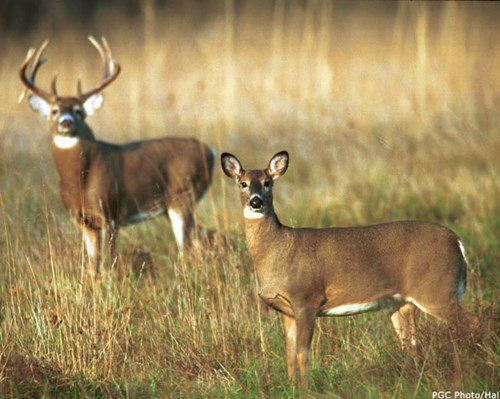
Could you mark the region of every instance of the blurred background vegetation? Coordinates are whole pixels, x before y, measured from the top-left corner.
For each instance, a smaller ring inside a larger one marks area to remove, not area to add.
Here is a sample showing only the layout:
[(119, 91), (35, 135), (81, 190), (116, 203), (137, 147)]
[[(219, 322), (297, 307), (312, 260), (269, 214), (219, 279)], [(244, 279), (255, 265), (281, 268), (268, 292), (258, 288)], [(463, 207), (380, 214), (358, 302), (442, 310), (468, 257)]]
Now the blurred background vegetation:
[[(118, 142), (168, 135), (197, 136), (218, 150), (234, 152), (247, 168), (264, 167), (271, 155), (284, 148), (292, 154), (289, 172), (276, 184), (275, 207), (283, 223), (304, 226), (360, 225), (407, 218), (439, 222), (453, 229), (464, 239), (471, 263), (465, 306), (486, 320), (485, 339), (478, 345), (450, 346), (438, 324), (423, 317), (423, 371), (418, 373), (399, 350), (387, 316), (382, 314), (319, 321), (313, 346), (312, 391), (340, 397), (429, 397), (435, 389), (488, 390), (498, 387), (498, 313), (500, 212), (498, 206), (500, 76), (499, 37), (500, 3), (492, 2), (260, 1), (0, 1), (0, 250), (1, 256), (0, 318), (0, 386), (6, 396), (53, 395), (136, 397), (193, 396), (294, 396), (296, 390), (286, 382), (282, 333), (275, 313), (263, 314), (256, 300), (256, 285), (244, 242), (241, 211), (236, 191), (216, 167), (213, 187), (196, 212), (201, 224), (223, 231), (238, 242), (238, 250), (224, 254), (194, 254), (192, 259), (178, 260), (172, 234), (163, 218), (125, 229), (118, 242), (126, 266), (132, 261), (128, 250), (139, 245), (153, 257), (159, 274), (158, 279), (110, 274), (95, 282), (87, 277), (81, 237), (63, 210), (50, 153), (48, 125), (16, 99), (22, 88), (16, 72), (28, 49), (50, 39), (47, 62), (40, 70), (38, 83), (47, 87), (54, 72), (58, 72), (60, 93), (74, 94), (79, 75), (87, 88), (100, 79), (100, 60), (85, 36), (106, 36), (124, 72), (106, 91), (103, 109), (88, 120), (98, 138)], [(463, 357), (459, 368), (455, 360), (458, 353)]]

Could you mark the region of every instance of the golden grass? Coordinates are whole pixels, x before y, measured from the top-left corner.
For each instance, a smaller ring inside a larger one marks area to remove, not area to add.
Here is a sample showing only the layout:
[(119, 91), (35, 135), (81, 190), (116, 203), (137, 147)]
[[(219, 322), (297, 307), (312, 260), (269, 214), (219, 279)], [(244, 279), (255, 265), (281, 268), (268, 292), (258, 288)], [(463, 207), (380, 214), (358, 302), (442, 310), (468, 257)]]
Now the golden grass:
[[(225, 254), (198, 253), (180, 262), (166, 220), (160, 219), (123, 230), (119, 240), (125, 272), (106, 272), (96, 281), (88, 276), (81, 237), (68, 219), (59, 200), (57, 178), (48, 149), (48, 127), (24, 105), (15, 104), (21, 87), (16, 71), (27, 49), (50, 37), (49, 62), (41, 69), (40, 84), (48, 84), (53, 72), (59, 72), (61, 93), (74, 93), (77, 77), (82, 74), (86, 88), (99, 79), (99, 60), (84, 35), (106, 35), (124, 73), (106, 92), (105, 107), (88, 121), (99, 138), (119, 142), (166, 135), (194, 135), (221, 151), (235, 152), (247, 167), (263, 167), (273, 153), (286, 148), (291, 154), (291, 168), (276, 186), (276, 209), (283, 222), (300, 226), (355, 225), (407, 218), (441, 222), (463, 236), (471, 263), (465, 306), (488, 321), (484, 339), (477, 345), (464, 341), (454, 348), (436, 322), (423, 320), (426, 348), (422, 357), (424, 370), (420, 375), (397, 348), (386, 314), (319, 321), (313, 347), (311, 391), (344, 397), (429, 397), (433, 389), (485, 390), (497, 387), (498, 353), (495, 349), (498, 287), (498, 240), (499, 74), (497, 6), (493, 4), (430, 3), (399, 3), (394, 13), (388, 3), (273, 2), (227, 2), (204, 6), (194, 3), (161, 9), (146, 1), (139, 17), (129, 18), (117, 8), (102, 8), (95, 25), (75, 28), (52, 20), (25, 38), (5, 37), (0, 68), (0, 220), (1, 283), (0, 288), (0, 395), (48, 397), (285, 396), (296, 394), (286, 380), (281, 328), (274, 313), (266, 314), (259, 306), (253, 269), (244, 245), (239, 201), (235, 190), (216, 167), (213, 187), (196, 212), (203, 224), (224, 231), (238, 242), (238, 249)], [(137, 246), (152, 254), (159, 277), (128, 273)], [(462, 367), (453, 359), (460, 352)]]

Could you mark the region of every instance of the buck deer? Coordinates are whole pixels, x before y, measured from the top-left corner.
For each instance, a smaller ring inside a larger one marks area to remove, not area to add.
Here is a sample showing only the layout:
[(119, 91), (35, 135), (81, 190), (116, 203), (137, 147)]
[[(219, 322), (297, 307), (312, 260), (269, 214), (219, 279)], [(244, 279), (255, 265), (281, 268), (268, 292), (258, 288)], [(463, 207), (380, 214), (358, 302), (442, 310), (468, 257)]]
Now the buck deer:
[(236, 156), (224, 152), (221, 158), (223, 172), (238, 183), (245, 222), (247, 245), (255, 266), (260, 287), (260, 296), (267, 305), (280, 312), (285, 331), (288, 377), (295, 381), (297, 364), (303, 388), (305, 386), (308, 360), (316, 316), (344, 316), (385, 309), (390, 310), (392, 322), (403, 346), (410, 349), (416, 346), (416, 315), (419, 310), (450, 323), (469, 323), (471, 327), (477, 326), (477, 319), (458, 306), (466, 286), (466, 259), (462, 243), (452, 231), (440, 225), (413, 221), (402, 221), (362, 227), (336, 228), (291, 228), (281, 224), (273, 208), (273, 181), (285, 173), (289, 162), (288, 152), (283, 151), (273, 156), (266, 169), (245, 171)]
[[(45, 61), (42, 55), (49, 42), (47, 41), (36, 51), (31, 48), (19, 71), (19, 75), (26, 88), (34, 94), (28, 97), (32, 109), (46, 117), (50, 123), (52, 153), (60, 179), (60, 193), (65, 207), (76, 220), (82, 231), (88, 255), (94, 259), (97, 273), (101, 264), (103, 242), (109, 245), (110, 258), (115, 260), (115, 241), (120, 227), (166, 213), (171, 221), (179, 250), (189, 245), (193, 219), (194, 206), (203, 196), (210, 184), (214, 161), (214, 153), (208, 146), (193, 138), (175, 138), (171, 137), (134, 142), (120, 145), (97, 140), (86, 121), (86, 117), (92, 115), (103, 103), (102, 91), (116, 79), (122, 68), (113, 58), (105, 38), (100, 45), (93, 37), (88, 38), (99, 52), (104, 70), (101, 83), (94, 89), (84, 92), (78, 79), (77, 97), (59, 96), (56, 87), (56, 75), (52, 81), (50, 93), (35, 85), (35, 78), (38, 70)], [(31, 75), (27, 77), (27, 67), (32, 64)]]

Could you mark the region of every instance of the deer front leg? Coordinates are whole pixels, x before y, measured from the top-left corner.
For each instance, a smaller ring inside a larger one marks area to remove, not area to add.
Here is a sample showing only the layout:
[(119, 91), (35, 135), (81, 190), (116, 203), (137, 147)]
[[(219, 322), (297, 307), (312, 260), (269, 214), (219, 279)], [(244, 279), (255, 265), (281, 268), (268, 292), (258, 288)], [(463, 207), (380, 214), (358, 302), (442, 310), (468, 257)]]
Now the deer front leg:
[(94, 263), (96, 277), (98, 275), (101, 264), (102, 241), (101, 236), (101, 231), (85, 226), (81, 226), (87, 254), (92, 262)]
[(281, 312), (281, 317), (284, 329), (285, 335), (285, 339), (286, 359), (288, 375), (289, 379), (293, 382), (297, 381), (296, 380), (297, 361), (296, 340), (296, 334), (297, 332), (295, 319)]
[(176, 241), (178, 246), (179, 252), (182, 256), (183, 249), (189, 247), (190, 241), (190, 234), (194, 225), (194, 221), (192, 211), (188, 209), (177, 207), (169, 207), (168, 210), (168, 214), (172, 227)]
[(302, 392), (305, 393), (307, 389), (307, 380), (308, 372), (309, 354), (312, 338), (313, 336), (316, 313), (314, 309), (304, 308), (295, 312), (296, 330), (296, 339), (297, 361), (299, 370)]

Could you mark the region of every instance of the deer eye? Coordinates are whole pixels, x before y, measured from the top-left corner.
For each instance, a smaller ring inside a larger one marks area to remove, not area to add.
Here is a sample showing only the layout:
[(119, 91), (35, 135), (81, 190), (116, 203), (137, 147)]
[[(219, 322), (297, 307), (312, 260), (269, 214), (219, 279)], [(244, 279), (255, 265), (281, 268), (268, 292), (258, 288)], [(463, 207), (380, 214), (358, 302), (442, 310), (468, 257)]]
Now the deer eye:
[(53, 116), (57, 116), (59, 113), (59, 109), (57, 108), (53, 108), (51, 112)]
[(247, 183), (245, 182), (241, 182), (241, 186), (242, 188), (246, 188), (247, 187)]
[(74, 111), (75, 115), (79, 118), (82, 118), (83, 116), (83, 110), (81, 108), (78, 108), (74, 109)]
[(270, 188), (270, 181), (265, 181), (264, 183), (264, 187), (268, 188), (269, 186)]

